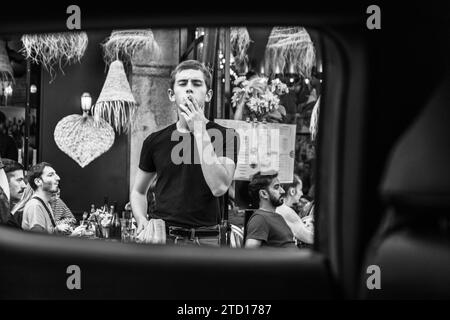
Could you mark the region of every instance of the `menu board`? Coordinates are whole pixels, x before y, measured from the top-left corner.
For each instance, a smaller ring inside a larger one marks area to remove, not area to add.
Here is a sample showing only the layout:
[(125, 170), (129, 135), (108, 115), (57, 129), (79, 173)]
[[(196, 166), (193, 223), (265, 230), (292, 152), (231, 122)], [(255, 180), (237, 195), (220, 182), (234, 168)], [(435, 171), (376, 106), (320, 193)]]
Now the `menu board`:
[(293, 181), (295, 147), (296, 125), (273, 123), (249, 122), (238, 120), (216, 119), (215, 122), (225, 127), (235, 129), (240, 138), (240, 148), (238, 156), (238, 161), (235, 172), (234, 180), (248, 181), (253, 174), (259, 171), (266, 172), (274, 170), (278, 172), (278, 177), (281, 183), (288, 183)]

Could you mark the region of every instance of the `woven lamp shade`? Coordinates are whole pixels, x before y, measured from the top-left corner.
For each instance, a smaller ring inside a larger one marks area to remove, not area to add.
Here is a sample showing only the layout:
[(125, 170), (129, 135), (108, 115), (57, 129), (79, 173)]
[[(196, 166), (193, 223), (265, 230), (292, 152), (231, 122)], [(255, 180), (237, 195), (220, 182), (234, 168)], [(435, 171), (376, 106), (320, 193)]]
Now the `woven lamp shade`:
[(13, 72), (12, 66), (9, 59), (6, 48), (6, 43), (4, 40), (0, 40), (0, 80), (3, 82), (12, 82), (14, 81)]
[(83, 168), (95, 159), (110, 149), (114, 143), (115, 137), (114, 131), (110, 125), (101, 119), (97, 122), (90, 116), (86, 114), (82, 115), (73, 114), (65, 117), (59, 121), (55, 128), (54, 135), (54, 139), (59, 149), (65, 153), (75, 161)]
[(231, 27), (230, 30), (230, 42), (232, 53), (234, 57), (236, 66), (240, 72), (245, 72), (248, 68), (248, 60), (247, 51), (252, 40), (250, 38), (247, 28), (243, 27)]
[(133, 56), (137, 51), (145, 49), (152, 59), (157, 59), (161, 54), (160, 48), (154, 37), (153, 32), (149, 29), (130, 29), (126, 30), (114, 30), (106, 41), (102, 45), (104, 53), (104, 59), (107, 64), (119, 59), (127, 63), (130, 62)]
[(308, 78), (310, 78), (312, 68), (315, 64), (315, 52), (314, 45), (306, 29), (302, 27), (274, 27), (272, 30), (267, 43), (265, 55), (265, 70), (268, 75), (280, 73), (284, 74), (286, 69), (290, 69), (289, 73), (296, 73)]
[(128, 132), (130, 123), (134, 116), (136, 106), (136, 102), (133, 95), (128, 81), (126, 75), (123, 64), (119, 59), (111, 63), (106, 79), (99, 97), (92, 109), (94, 117), (98, 122), (101, 117), (108, 122), (119, 134)]
[(80, 62), (87, 48), (88, 42), (88, 37), (86, 32), (71, 31), (69, 32), (39, 34), (24, 34), (21, 38), (23, 46), (22, 52), (24, 56), (34, 62), (43, 66), (51, 75), (51, 82), (55, 79), (56, 75), (55, 67), (58, 66), (63, 74), (63, 66), (72, 64), (78, 62)]

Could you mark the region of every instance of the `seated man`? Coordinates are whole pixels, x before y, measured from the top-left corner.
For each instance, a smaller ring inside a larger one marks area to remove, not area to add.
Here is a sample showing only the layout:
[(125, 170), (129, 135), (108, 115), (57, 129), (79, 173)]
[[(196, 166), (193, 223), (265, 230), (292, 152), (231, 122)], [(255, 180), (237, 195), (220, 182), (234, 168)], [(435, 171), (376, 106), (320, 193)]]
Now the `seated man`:
[(253, 204), (260, 206), (250, 218), (247, 224), (247, 234), (245, 244), (245, 248), (257, 248), (262, 246), (271, 247), (277, 247), (296, 248), (293, 233), (281, 215), (275, 212), (276, 207), (282, 204), (283, 200), (284, 191), (277, 177), (278, 173), (273, 173), (263, 174), (258, 171), (252, 178), (248, 188)]
[(20, 215), (20, 213), (12, 214), (13, 209), (19, 202), (22, 199), (26, 186), (24, 178), (24, 168), (21, 164), (14, 160), (8, 159), (3, 159), (4, 168), (8, 181), (10, 192), (10, 203), (11, 213), (8, 220), (7, 225), (21, 229), (21, 222), (22, 218)]
[(3, 168), (4, 166), (0, 156), (0, 224), (6, 224), (8, 220), (10, 212), (9, 201), (9, 184), (8, 184), (6, 175)]
[(283, 185), (283, 188), (286, 192), (283, 203), (282, 205), (276, 208), (276, 212), (281, 215), (289, 226), (293, 233), (296, 238), (303, 243), (312, 244), (314, 240), (314, 230), (311, 224), (307, 226), (293, 208), (299, 203), (300, 199), (303, 194), (302, 189), (302, 182), (300, 178), (296, 175), (294, 175), (294, 179), (292, 183), (286, 184)]
[(30, 169), (28, 175), (28, 181), (34, 192), (34, 196), (29, 200), (25, 206), (23, 215), (22, 226), (23, 229), (37, 232), (58, 233), (63, 233), (67, 231), (66, 229), (62, 229), (56, 225), (54, 215), (51, 208), (50, 201), (53, 196), (58, 192), (60, 179), (50, 164), (45, 162), (41, 162)]

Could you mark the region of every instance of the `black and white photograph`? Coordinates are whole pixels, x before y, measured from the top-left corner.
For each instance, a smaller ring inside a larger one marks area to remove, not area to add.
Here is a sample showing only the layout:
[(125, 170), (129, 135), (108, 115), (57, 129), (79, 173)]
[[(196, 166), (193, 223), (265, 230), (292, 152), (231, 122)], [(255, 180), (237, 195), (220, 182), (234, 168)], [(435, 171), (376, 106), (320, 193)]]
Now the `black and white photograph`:
[(260, 3), (261, 8), (222, 2), (206, 9), (150, 9), (132, 2), (108, 10), (80, 4), (31, 5), (23, 15), (18, 8), (0, 12), (0, 300), (174, 300), (164, 313), (169, 318), (278, 318), (284, 310), (277, 302), (305, 300), (441, 300), (450, 298), (450, 213), (449, 127), (449, 4), (432, 5), (413, 2), (404, 7), (386, 3), (286, 6)]

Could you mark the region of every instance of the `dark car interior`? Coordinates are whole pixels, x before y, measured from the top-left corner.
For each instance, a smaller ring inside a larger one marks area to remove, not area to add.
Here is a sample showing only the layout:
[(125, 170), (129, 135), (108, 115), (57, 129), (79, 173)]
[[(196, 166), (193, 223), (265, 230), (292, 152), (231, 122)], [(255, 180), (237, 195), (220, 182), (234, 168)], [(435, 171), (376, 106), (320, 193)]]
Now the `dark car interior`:
[[(278, 14), (251, 16), (229, 12), (201, 14), (197, 13), (187, 17), (178, 12), (162, 11), (159, 15), (112, 12), (107, 21), (101, 11), (92, 10), (83, 23), (86, 29), (150, 24), (161, 27), (189, 25), (194, 19), (196, 23), (227, 25), (246, 23), (251, 25), (302, 24), (320, 31), (323, 51), (324, 82), (318, 139), (317, 200), (314, 248), (301, 250), (295, 253), (268, 249), (264, 251), (250, 250), (170, 247), (101, 242), (72, 239), (19, 232), (0, 226), (0, 299), (197, 299), (214, 300), (237, 299), (270, 300), (333, 299), (450, 299), (450, 159), (449, 56), (449, 24), (441, 12), (450, 12), (446, 4), (425, 10), (417, 4), (411, 4), (409, 18), (425, 23), (404, 25), (400, 8), (383, 4), (382, 30), (368, 30), (365, 26), (365, 6), (344, 6), (334, 12), (313, 6)], [(45, 24), (32, 16), (25, 25), (1, 14), (0, 32), (41, 31), (61, 29), (50, 11)], [(71, 265), (78, 265), (82, 271), (82, 290), (67, 290), (67, 267)], [(381, 289), (369, 289), (367, 267), (377, 265), (381, 272)], [(422, 46), (425, 41), (428, 46), (425, 51)]]

